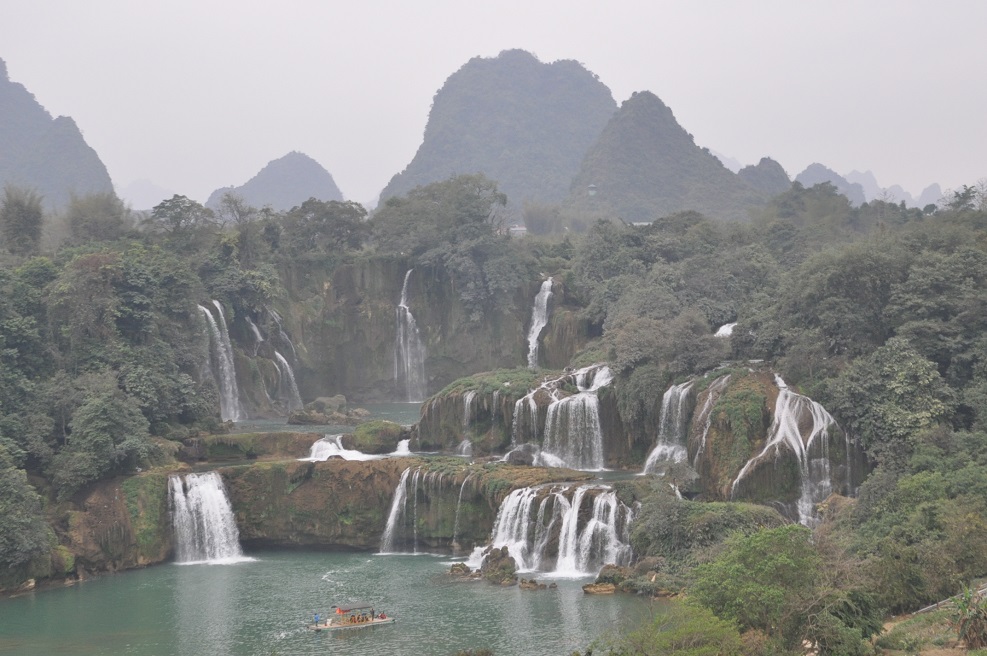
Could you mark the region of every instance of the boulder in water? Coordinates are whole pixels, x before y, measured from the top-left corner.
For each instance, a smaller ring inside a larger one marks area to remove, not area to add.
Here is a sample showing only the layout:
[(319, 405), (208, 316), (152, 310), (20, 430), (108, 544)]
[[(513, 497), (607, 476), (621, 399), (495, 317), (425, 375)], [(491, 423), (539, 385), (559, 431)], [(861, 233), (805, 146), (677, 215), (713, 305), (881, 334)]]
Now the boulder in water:
[(514, 585), (518, 582), (516, 561), (510, 554), (506, 546), (499, 549), (491, 548), (486, 552), (480, 569), (482, 577), (489, 582), (499, 585), (508, 586)]
[(514, 465), (521, 465), (532, 466), (539, 450), (537, 446), (533, 444), (527, 443), (519, 446), (505, 455), (504, 460), (508, 463)]
[(454, 576), (461, 577), (470, 577), (474, 574), (472, 570), (469, 566), (464, 563), (459, 562), (453, 564), (450, 569), (450, 574)]
[(522, 578), (519, 583), (519, 588), (523, 590), (540, 590), (547, 589), (546, 585), (538, 582), (534, 579), (528, 580)]
[(614, 594), (616, 591), (616, 586), (611, 583), (592, 583), (584, 585), (582, 589), (587, 594)]

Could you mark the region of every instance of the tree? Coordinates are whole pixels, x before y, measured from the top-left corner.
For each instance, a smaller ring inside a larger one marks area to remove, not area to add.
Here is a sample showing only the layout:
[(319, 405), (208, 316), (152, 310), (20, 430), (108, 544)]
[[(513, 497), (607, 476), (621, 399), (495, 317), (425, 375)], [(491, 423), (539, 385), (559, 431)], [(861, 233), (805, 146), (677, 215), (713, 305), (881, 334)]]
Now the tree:
[(94, 378), (82, 403), (75, 411), (69, 424), (70, 433), (65, 447), (55, 456), (51, 468), (51, 479), (61, 500), (67, 499), (81, 488), (111, 473), (132, 468), (152, 455), (153, 447), (149, 440), (148, 423), (135, 400), (127, 396), (118, 388), (115, 375), (109, 370)]
[(131, 227), (132, 221), (129, 211), (122, 201), (112, 192), (104, 192), (78, 196), (72, 195), (65, 216), (70, 235), (70, 241), (74, 244), (81, 244), (92, 241), (113, 241), (124, 236)]
[(16, 255), (31, 255), (37, 253), (42, 231), (43, 216), (42, 197), (37, 192), (7, 185), (5, 188), (3, 201), (0, 207), (0, 234), (8, 251)]
[(25, 471), (17, 469), (4, 447), (0, 443), (0, 582), (7, 570), (23, 565), (35, 557), (45, 553), (49, 547), (49, 529), (44, 519), (40, 498), (28, 482)]
[(172, 198), (163, 201), (153, 208), (150, 217), (144, 224), (153, 232), (163, 234), (170, 243), (180, 250), (195, 246), (203, 231), (212, 228), (215, 223), (215, 216), (212, 210), (206, 208), (199, 203), (184, 196), (175, 194)]
[(740, 634), (734, 624), (719, 618), (705, 608), (693, 604), (673, 601), (662, 606), (652, 621), (628, 634), (597, 642), (587, 654), (602, 654), (606, 656), (738, 656), (744, 652)]

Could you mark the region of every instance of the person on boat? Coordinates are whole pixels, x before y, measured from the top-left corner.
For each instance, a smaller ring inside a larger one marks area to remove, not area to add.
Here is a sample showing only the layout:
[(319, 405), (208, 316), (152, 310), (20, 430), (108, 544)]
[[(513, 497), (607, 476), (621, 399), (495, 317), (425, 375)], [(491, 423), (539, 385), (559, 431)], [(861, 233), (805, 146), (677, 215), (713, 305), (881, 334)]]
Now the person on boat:
[(314, 616), (314, 622), (315, 626), (318, 626), (320, 618), (320, 614), (319, 613), (315, 613)]

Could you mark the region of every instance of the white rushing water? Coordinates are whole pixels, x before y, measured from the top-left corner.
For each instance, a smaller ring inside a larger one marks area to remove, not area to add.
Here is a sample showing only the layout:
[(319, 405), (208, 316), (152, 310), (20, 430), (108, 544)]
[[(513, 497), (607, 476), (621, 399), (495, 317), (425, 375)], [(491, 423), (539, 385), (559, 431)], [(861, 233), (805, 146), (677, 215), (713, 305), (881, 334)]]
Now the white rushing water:
[[(809, 398), (791, 391), (781, 377), (776, 374), (775, 381), (779, 390), (775, 405), (773, 421), (765, 445), (760, 454), (750, 459), (739, 472), (732, 485), (731, 496), (735, 495), (738, 487), (754, 464), (767, 459), (776, 460), (783, 449), (791, 451), (798, 461), (801, 480), (801, 495), (797, 502), (797, 509), (800, 523), (811, 527), (815, 518), (815, 505), (827, 498), (832, 490), (829, 454), (829, 429), (837, 424), (835, 420), (822, 405)], [(804, 434), (799, 425), (808, 426), (808, 432)]]
[(724, 338), (732, 336), (733, 330), (737, 324), (735, 322), (721, 325), (715, 333), (715, 337), (722, 337)]
[(342, 443), (342, 434), (326, 435), (312, 444), (308, 458), (298, 459), (305, 461), (325, 461), (333, 457), (338, 457), (345, 460), (360, 461), (376, 460), (391, 457), (397, 457), (410, 455), (409, 444), (410, 440), (400, 440), (394, 452), (387, 454), (366, 454), (358, 450), (346, 449)]
[[(607, 486), (588, 484), (568, 487), (556, 486), (527, 487), (515, 490), (502, 502), (490, 537), (490, 546), (498, 548), (506, 547), (522, 572), (536, 571), (555, 576), (578, 578), (595, 575), (604, 564), (626, 565), (630, 562), (629, 529), (633, 516), (632, 511), (618, 500), (615, 493)], [(468, 562), (473, 567), (481, 566), (484, 548), (476, 548)], [(556, 531), (558, 536), (557, 553), (551, 553), (549, 548)], [(592, 497), (590, 513), (583, 512), (588, 497)]]
[(474, 390), (468, 390), (462, 394), (463, 410), (463, 418), (462, 422), (464, 434), (469, 430), (476, 418), (477, 414), (476, 406), (477, 392)]
[(408, 285), (413, 269), (409, 269), (405, 275), (400, 300), (396, 310), (396, 319), (397, 323), (395, 349), (394, 378), (395, 382), (404, 384), (405, 400), (409, 402), (422, 402), (427, 394), (427, 388), (424, 364), (426, 353), (415, 319), (408, 306)]
[(302, 408), (303, 405), (293, 371), (289, 363), (280, 352), (275, 351), (276, 362), (281, 376), (281, 381), (279, 386), (282, 398), (287, 397), (285, 405), (289, 411), (294, 411)]
[(730, 380), (730, 375), (726, 375), (715, 380), (710, 384), (706, 391), (706, 396), (702, 406), (696, 417), (696, 424), (701, 423), (703, 427), (698, 448), (692, 462), (692, 467), (698, 471), (699, 463), (705, 451), (708, 434), (712, 424), (713, 409), (720, 396)]
[(553, 279), (550, 277), (542, 283), (539, 291), (534, 300), (531, 321), (528, 334), (528, 351), (527, 360), (529, 368), (537, 368), (539, 357), (539, 337), (549, 320), (549, 302), (552, 296)]
[(239, 535), (231, 507), (221, 477), (215, 472), (185, 475), (184, 480), (179, 476), (170, 476), (169, 481), (169, 493), (175, 538), (176, 562), (180, 564), (196, 564), (201, 563), (224, 564), (253, 560), (243, 556), (239, 543)]
[(602, 470), (604, 466), (603, 433), (600, 421), (598, 391), (612, 382), (613, 377), (607, 366), (592, 366), (577, 371), (574, 376), (578, 393), (555, 400), (548, 406), (541, 452), (538, 463), (548, 466), (562, 466), (591, 471)]
[(440, 498), (446, 481), (446, 474), (439, 472), (425, 472), (419, 467), (412, 470), (408, 468), (403, 472), (394, 492), (386, 526), (381, 538), (380, 549), (381, 554), (403, 553), (399, 549), (409, 542), (409, 525), (411, 535), (412, 553), (419, 553), (418, 526), (419, 499), (424, 500), (426, 505), (423, 510), (427, 510), (429, 499)]
[(232, 347), (221, 304), (214, 299), (213, 303), (216, 308), (219, 321), (217, 322), (210, 311), (202, 305), (197, 305), (206, 321), (210, 336), (211, 352), (215, 354), (215, 361), (218, 366), (216, 381), (219, 388), (221, 417), (223, 421), (238, 421), (246, 418), (240, 400), (233, 355)]
[(686, 409), (693, 381), (688, 381), (679, 385), (673, 385), (663, 394), (659, 426), (659, 431), (656, 444), (646, 460), (642, 473), (652, 473), (659, 462), (671, 462), (680, 463), (688, 461), (687, 446), (686, 448), (688, 420)]

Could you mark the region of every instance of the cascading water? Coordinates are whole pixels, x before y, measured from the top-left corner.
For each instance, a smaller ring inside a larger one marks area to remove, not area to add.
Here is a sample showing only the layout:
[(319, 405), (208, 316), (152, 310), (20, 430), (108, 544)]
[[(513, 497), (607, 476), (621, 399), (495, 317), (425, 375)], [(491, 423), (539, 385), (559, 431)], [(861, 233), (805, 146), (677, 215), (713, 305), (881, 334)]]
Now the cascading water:
[(342, 444), (342, 434), (326, 435), (312, 444), (308, 458), (298, 459), (305, 461), (325, 461), (335, 456), (344, 460), (363, 461), (382, 459), (392, 457), (406, 456), (410, 454), (408, 447), (409, 440), (401, 440), (393, 453), (381, 455), (377, 454), (367, 454), (357, 450), (347, 449)]
[(552, 295), (553, 279), (550, 277), (542, 283), (539, 291), (534, 300), (531, 322), (528, 334), (528, 354), (527, 358), (528, 368), (538, 368), (539, 344), (540, 334), (547, 324), (549, 316), (549, 302)]
[(668, 461), (677, 463), (686, 462), (688, 458), (687, 449), (685, 445), (687, 437), (688, 417), (686, 411), (689, 395), (693, 381), (689, 381), (670, 387), (663, 395), (657, 443), (649, 455), (643, 469), (643, 473), (652, 473), (659, 462)]
[(415, 319), (408, 306), (408, 283), (413, 269), (409, 269), (406, 273), (403, 284), (400, 301), (396, 309), (397, 324), (395, 350), (394, 379), (397, 384), (404, 383), (405, 400), (412, 402), (423, 402), (427, 392), (424, 364), (426, 354)]
[(253, 355), (256, 356), (258, 352), (259, 345), (265, 341), (264, 337), (255, 323), (247, 316), (245, 319), (252, 332), (254, 339)]
[(186, 564), (207, 562), (212, 563), (227, 563), (249, 560), (244, 558), (239, 543), (239, 534), (221, 477), (215, 471), (197, 474), (187, 474), (184, 479), (175, 475), (169, 478), (169, 493), (176, 547), (176, 562)]
[(289, 337), (283, 329), (283, 317), (275, 310), (268, 307), (268, 313), (273, 320), (278, 331), (278, 335), (282, 343), (286, 344), (291, 352), (292, 360), (297, 363), (297, 353), (294, 345)]
[(707, 388), (705, 400), (701, 409), (696, 417), (695, 423), (703, 425), (700, 441), (696, 454), (693, 459), (692, 465), (694, 469), (698, 469), (699, 462), (705, 451), (708, 434), (712, 424), (713, 409), (722, 392), (726, 387), (730, 379), (730, 375), (726, 375), (715, 380)]
[(303, 405), (292, 368), (288, 362), (280, 352), (275, 351), (276, 360), (281, 377), (281, 383), (279, 387), (283, 397), (287, 396), (286, 406), (289, 411), (299, 410)]
[[(381, 539), (380, 554), (396, 553), (402, 542), (407, 543), (410, 524), (412, 552), (417, 554), (419, 549), (418, 528), (419, 498), (424, 499), (426, 503), (424, 512), (428, 513), (428, 504), (430, 500), (440, 498), (445, 480), (445, 474), (438, 472), (425, 472), (419, 467), (412, 471), (410, 467), (403, 472), (394, 492), (386, 526)], [(409, 514), (409, 497), (411, 509)]]
[[(502, 502), (491, 534), (490, 545), (495, 548), (507, 547), (521, 571), (541, 571), (564, 577), (582, 577), (594, 574), (606, 563), (625, 565), (630, 562), (629, 527), (633, 517), (632, 511), (618, 500), (612, 489), (599, 485), (581, 485), (567, 488), (556, 486), (529, 487), (515, 490)], [(592, 496), (592, 508), (588, 518), (580, 525), (583, 506), (587, 496)], [(469, 563), (479, 567), (483, 551), (481, 547), (475, 551)], [(556, 554), (549, 553), (549, 548), (557, 534), (558, 550)]]
[(222, 308), (218, 301), (212, 301), (217, 310), (219, 322), (215, 320), (211, 312), (205, 306), (197, 305), (206, 321), (210, 335), (211, 349), (215, 354), (215, 361), (218, 365), (218, 376), (217, 381), (220, 393), (220, 405), (221, 417), (223, 421), (238, 421), (246, 417), (240, 402), (232, 348)]
[(386, 554), (395, 552), (395, 542), (399, 521), (406, 515), (407, 505), (407, 483), (411, 468), (403, 470), (400, 480), (395, 489), (384, 532), (381, 539), (380, 552)]
[(477, 396), (477, 392), (474, 390), (468, 390), (463, 394), (462, 398), (464, 410), (463, 411), (463, 429), (465, 434), (469, 430), (476, 417), (476, 409), (475, 405)]
[(460, 513), (464, 491), (469, 481), (474, 477), (474, 473), (470, 472), (464, 479), (457, 499), (452, 540), (452, 545), (454, 552), (458, 552), (460, 548), (458, 540), (459, 538)]
[[(791, 391), (779, 375), (774, 376), (779, 390), (775, 405), (773, 422), (764, 447), (760, 454), (750, 459), (739, 472), (732, 485), (731, 496), (735, 495), (739, 486), (754, 464), (769, 458), (776, 460), (783, 449), (791, 451), (798, 460), (801, 482), (801, 493), (796, 505), (800, 523), (811, 527), (815, 519), (815, 505), (827, 498), (832, 490), (829, 451), (829, 428), (836, 425), (835, 419), (817, 402)], [(807, 416), (812, 420), (808, 433), (804, 435), (799, 426)], [(819, 457), (813, 458), (814, 452)]]
[(541, 461), (552, 466), (558, 466), (557, 462), (568, 467), (584, 470), (600, 470), (604, 468), (603, 433), (599, 416), (598, 390), (612, 382), (612, 375), (608, 367), (592, 366), (580, 370), (574, 375), (578, 393), (553, 401), (548, 407), (542, 448)]

